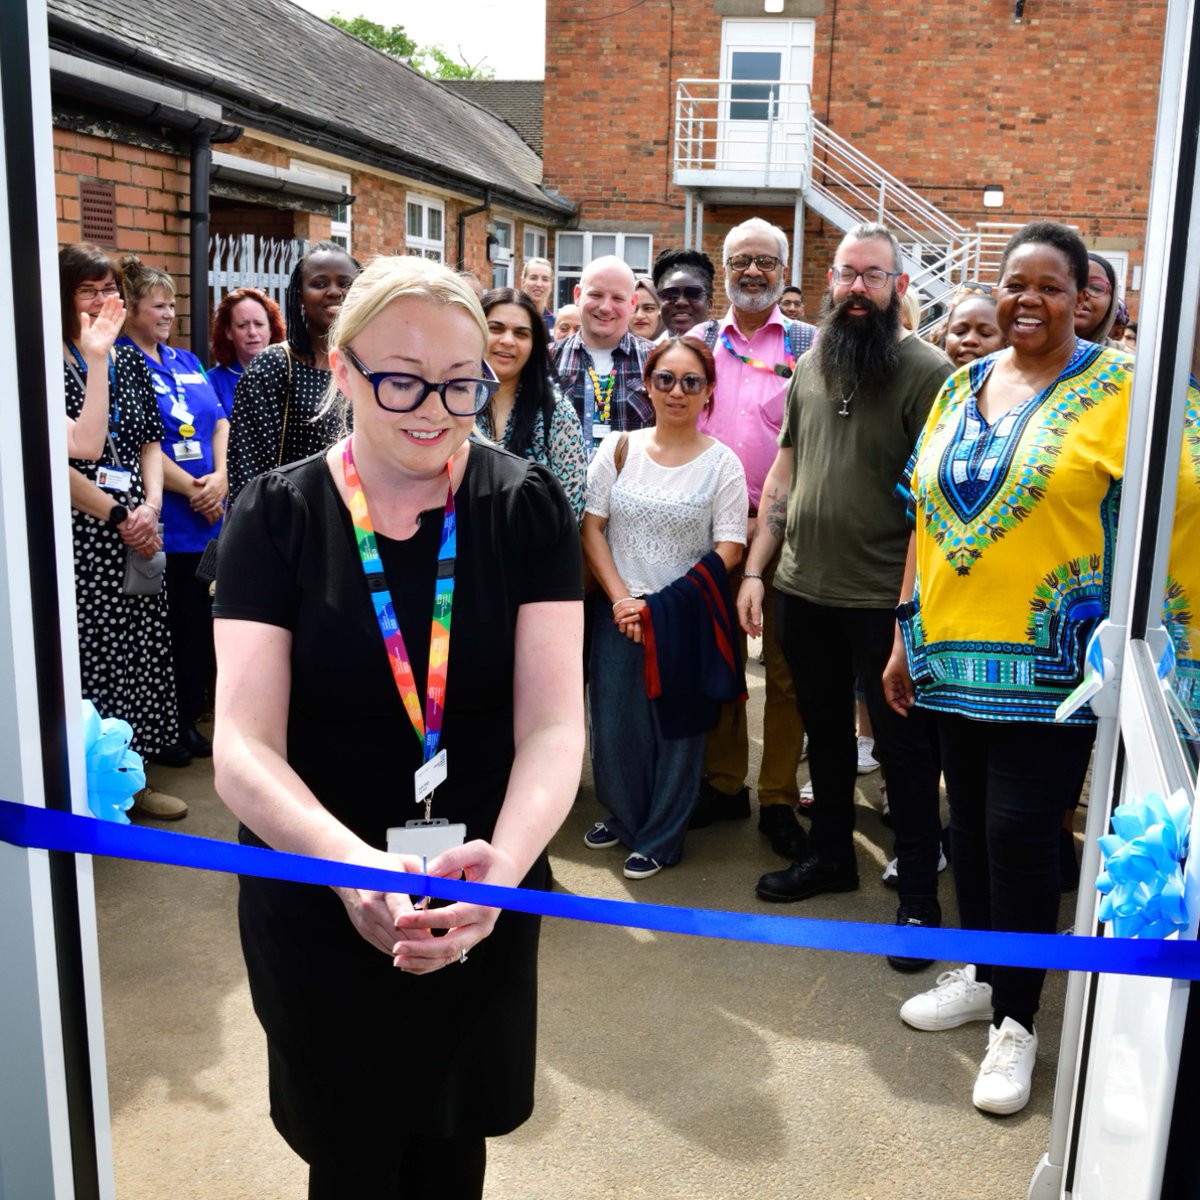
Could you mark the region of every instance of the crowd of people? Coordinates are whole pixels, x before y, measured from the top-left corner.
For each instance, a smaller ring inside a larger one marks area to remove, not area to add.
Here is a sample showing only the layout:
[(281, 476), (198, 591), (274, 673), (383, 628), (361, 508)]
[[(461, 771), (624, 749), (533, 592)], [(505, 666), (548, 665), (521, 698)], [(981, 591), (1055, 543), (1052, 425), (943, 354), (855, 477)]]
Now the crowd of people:
[[(1083, 788), (1096, 722), (1087, 707), (1057, 724), (1054, 710), (1082, 678), (1082, 647), (1106, 610), (1132, 370), (1132, 338), (1111, 266), (1063, 225), (1029, 224), (1008, 243), (996, 282), (965, 283), (928, 336), (894, 235), (877, 223), (855, 226), (837, 246), (816, 325), (807, 322), (784, 231), (756, 217), (728, 231), (720, 265), (728, 309), (713, 311), (717, 266), (699, 249), (666, 249), (644, 277), (613, 256), (588, 263), (569, 303), (551, 312), (552, 266), (529, 259), (518, 289), (494, 289), (421, 258), (376, 258), (364, 268), (335, 243), (316, 244), (294, 268), (283, 311), (252, 287), (227, 294), (213, 319), (211, 371), (171, 343), (175, 286), (164, 271), (79, 244), (59, 257), (83, 691), (105, 715), (125, 718), (149, 763), (176, 767), (215, 750), (196, 724), (215, 702), (216, 786), (252, 845), (497, 883), (547, 887), (546, 847), (575, 797), (587, 731), (600, 818), (583, 838), (589, 850), (621, 849), (624, 877), (644, 881), (682, 860), (688, 830), (750, 817), (785, 865), (757, 880), (757, 897), (780, 904), (860, 888), (854, 844), (856, 775), (883, 769), (900, 927), (940, 926), (939, 875), (949, 853), (961, 922), (969, 928), (1051, 933), (1075, 853), (1068, 820)], [(311, 1169), (310, 1195), (480, 1195), (487, 1137), (516, 1128), (532, 1109), (537, 919), (461, 903), (439, 907), (410, 896), (243, 880), (240, 921), (256, 1010), (268, 1034), (274, 1121)], [(1042, 972), (972, 963), (947, 971), (899, 1012), (921, 1031), (989, 1022), (973, 1103), (988, 1113), (1016, 1113), (1030, 1097)], [(766, 690), (758, 778), (750, 778), (745, 666), (748, 637), (761, 637)], [(427, 1122), (400, 1137), (385, 1098), (390, 1065), (424, 1081)], [(148, 785), (135, 807), (151, 820), (184, 817), (184, 802)], [(456, 1039), (388, 1037), (433, 1007)], [(916, 972), (930, 960), (892, 955), (892, 968)], [(492, 1078), (480, 1089), (473, 1065), (486, 1052)], [(302, 956), (290, 946), (298, 917), (307, 934)]]

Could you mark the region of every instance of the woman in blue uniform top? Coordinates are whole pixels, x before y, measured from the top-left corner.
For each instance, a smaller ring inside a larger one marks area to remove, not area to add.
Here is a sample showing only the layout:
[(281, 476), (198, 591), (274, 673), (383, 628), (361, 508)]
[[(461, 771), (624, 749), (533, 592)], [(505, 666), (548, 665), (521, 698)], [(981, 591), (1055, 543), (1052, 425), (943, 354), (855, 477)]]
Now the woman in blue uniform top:
[(180, 742), (192, 756), (211, 756), (212, 743), (197, 730), (196, 721), (207, 708), (207, 697), (215, 679), (211, 603), (207, 586), (196, 580), (196, 569), (205, 546), (219, 531), (227, 493), (226, 454), (229, 430), (228, 416), (195, 354), (166, 344), (175, 318), (175, 287), (170, 275), (129, 255), (122, 261), (128, 313), (123, 341), (141, 350), (151, 375), (163, 428), (162, 448), (164, 485), (162, 520), (164, 549), (167, 555), (166, 588), (177, 689)]
[(283, 342), (286, 336), (285, 326), (278, 304), (257, 288), (244, 287), (232, 290), (223, 297), (214, 315), (211, 338), (211, 359), (214, 364), (208, 372), (208, 377), (227, 414), (232, 414), (236, 386), (243, 373), (257, 354), (271, 345)]

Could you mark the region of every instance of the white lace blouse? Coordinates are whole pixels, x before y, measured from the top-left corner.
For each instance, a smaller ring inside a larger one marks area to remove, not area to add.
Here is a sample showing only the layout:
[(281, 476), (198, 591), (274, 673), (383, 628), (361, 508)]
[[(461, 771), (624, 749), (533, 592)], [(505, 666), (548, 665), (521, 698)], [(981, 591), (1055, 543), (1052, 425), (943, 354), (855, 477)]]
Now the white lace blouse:
[(585, 512), (607, 520), (606, 537), (617, 569), (634, 597), (658, 591), (680, 577), (720, 541), (746, 543), (748, 496), (743, 466), (731, 449), (716, 441), (691, 461), (675, 468), (657, 465), (646, 452), (647, 430), (630, 432), (624, 469), (617, 474), (614, 456), (619, 437), (613, 434), (602, 441), (588, 472)]

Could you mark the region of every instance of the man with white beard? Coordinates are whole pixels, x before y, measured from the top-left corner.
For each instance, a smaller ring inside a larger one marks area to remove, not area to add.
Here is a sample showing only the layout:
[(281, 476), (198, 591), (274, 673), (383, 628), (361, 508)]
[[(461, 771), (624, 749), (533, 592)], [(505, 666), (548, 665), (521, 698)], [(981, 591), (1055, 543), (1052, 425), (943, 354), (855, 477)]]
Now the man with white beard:
[[(697, 326), (689, 334), (707, 342), (715, 355), (716, 381), (712, 411), (698, 422), (700, 429), (732, 449), (744, 466), (749, 496), (750, 518), (747, 538), (753, 538), (763, 484), (775, 457), (789, 382), (797, 358), (812, 345), (814, 327), (785, 318), (777, 305), (787, 278), (788, 242), (783, 230), (755, 217), (730, 230), (724, 244), (725, 289), (732, 305), (724, 318)], [(804, 732), (797, 708), (789, 669), (777, 642), (769, 606), (764, 644), (766, 682), (762, 762), (758, 778), (759, 828), (776, 852), (791, 861), (804, 856), (805, 836), (795, 817), (799, 798), (797, 777)], [(725, 705), (707, 744), (704, 778), (690, 827), (750, 816), (749, 790), (746, 784), (749, 762), (749, 734), (743, 705)], [(775, 554), (761, 572), (769, 594), (777, 559)], [(742, 576), (740, 568), (731, 573), (731, 591), (735, 596)]]

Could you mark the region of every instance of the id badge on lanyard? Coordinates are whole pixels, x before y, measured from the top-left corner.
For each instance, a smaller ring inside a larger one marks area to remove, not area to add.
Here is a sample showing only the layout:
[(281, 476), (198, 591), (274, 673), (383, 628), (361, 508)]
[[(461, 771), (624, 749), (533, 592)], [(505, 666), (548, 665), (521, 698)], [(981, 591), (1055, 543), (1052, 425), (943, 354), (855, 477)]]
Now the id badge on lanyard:
[[(351, 436), (343, 448), (343, 468), (358, 551), (397, 690), (413, 730), (422, 746), (423, 762), (414, 774), (414, 802), (424, 805), (424, 818), (387, 829), (388, 849), (392, 852), (428, 856), (432, 845), (440, 846), (433, 854), (465, 840), (465, 825), (431, 819), (434, 791), (448, 776), (447, 752), (438, 748), (443, 723), (450, 644), (450, 632), (455, 582), (456, 523), (453, 485), (449, 483), (440, 541), (432, 620), (425, 707), (423, 711), (411, 661), (399, 626), (358, 472), (354, 461)], [(446, 466), (450, 478), (453, 459)]]

